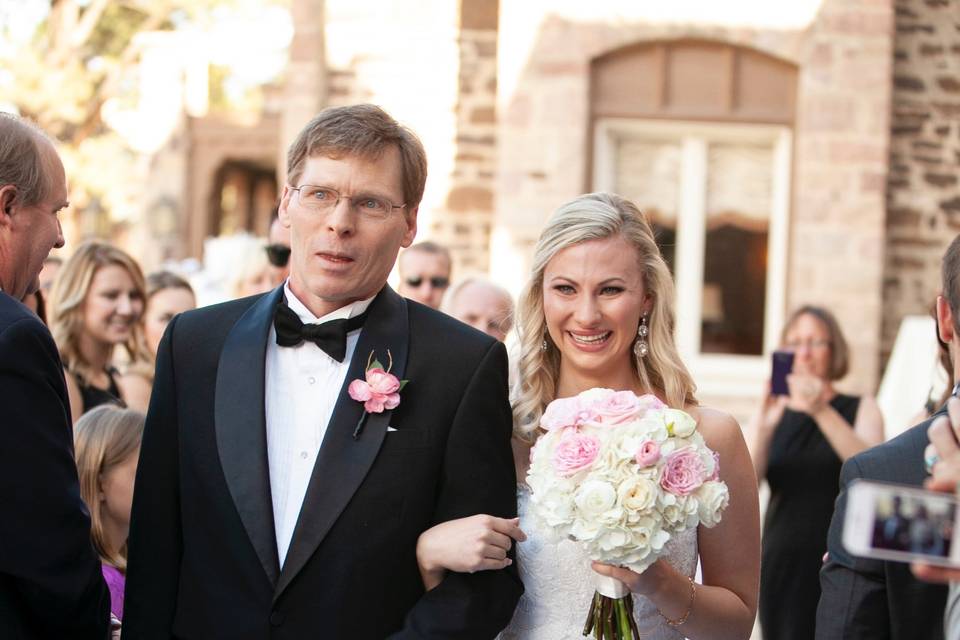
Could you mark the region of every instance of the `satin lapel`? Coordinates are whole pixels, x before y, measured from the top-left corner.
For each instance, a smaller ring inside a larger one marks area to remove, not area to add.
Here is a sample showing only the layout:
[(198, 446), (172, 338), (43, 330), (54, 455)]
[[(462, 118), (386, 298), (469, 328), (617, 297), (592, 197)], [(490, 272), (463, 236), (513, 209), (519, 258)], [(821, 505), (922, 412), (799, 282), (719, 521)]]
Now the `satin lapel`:
[(316, 550), (365, 478), (383, 442), (391, 412), (387, 410), (378, 414), (370, 414), (359, 437), (354, 440), (353, 433), (363, 413), (362, 404), (350, 398), (346, 391), (350, 381), (363, 377), (369, 354), (374, 351), (377, 359), (387, 366), (387, 348), (391, 352), (393, 363), (392, 373), (402, 380), (407, 358), (409, 336), (406, 301), (386, 285), (372, 304), (352, 357), (348, 372), (322, 443), (274, 596), (275, 601), (296, 576)]
[(270, 582), (275, 585), (280, 574), (269, 480), (264, 399), (266, 342), (269, 336), (274, 309), (282, 294), (283, 288), (279, 287), (256, 302), (240, 317), (226, 338), (218, 364), (215, 399), (215, 431), (221, 466), (233, 500), (251, 542)]

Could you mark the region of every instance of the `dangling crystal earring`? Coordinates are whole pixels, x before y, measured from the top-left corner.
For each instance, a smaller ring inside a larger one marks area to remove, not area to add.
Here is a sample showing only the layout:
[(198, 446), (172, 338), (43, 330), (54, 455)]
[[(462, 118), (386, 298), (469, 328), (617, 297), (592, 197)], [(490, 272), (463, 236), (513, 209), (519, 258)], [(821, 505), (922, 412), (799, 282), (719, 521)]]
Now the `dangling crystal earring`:
[(541, 351), (546, 352), (548, 349), (548, 344), (546, 338), (543, 339), (541, 346)]
[(646, 339), (649, 334), (649, 329), (647, 323), (647, 317), (645, 313), (642, 317), (637, 333), (638, 336), (634, 345), (634, 352), (637, 358), (640, 359), (644, 358), (649, 352), (649, 347)]

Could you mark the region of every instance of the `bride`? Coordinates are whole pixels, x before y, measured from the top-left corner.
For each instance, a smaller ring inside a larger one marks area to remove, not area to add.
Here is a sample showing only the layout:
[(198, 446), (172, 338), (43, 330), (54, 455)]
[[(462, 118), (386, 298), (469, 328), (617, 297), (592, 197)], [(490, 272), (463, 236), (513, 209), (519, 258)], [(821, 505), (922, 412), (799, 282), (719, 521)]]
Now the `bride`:
[[(633, 203), (613, 194), (586, 194), (560, 207), (549, 221), (537, 244), (531, 279), (521, 297), (518, 312), (521, 347), (518, 383), (514, 390), (514, 454), (517, 476), (519, 521), (478, 515), (439, 524), (420, 535), (416, 554), (427, 590), (442, 581), (445, 571), (469, 572), (500, 569), (510, 564), (512, 540), (518, 541), (516, 555), (525, 593), (501, 639), (551, 640), (579, 638), (593, 592), (593, 571), (620, 579), (635, 595), (635, 618), (644, 638), (750, 638), (756, 612), (759, 576), (759, 522), (757, 488), (753, 469), (738, 423), (729, 415), (697, 405), (694, 382), (678, 356), (673, 337), (675, 319), (673, 282), (647, 221)], [(728, 484), (731, 500), (720, 524), (713, 528), (692, 529), (671, 539), (665, 555), (642, 574), (590, 561), (577, 543), (566, 541), (557, 545), (545, 543), (542, 531), (520, 529), (530, 495), (524, 483), (531, 446), (536, 442), (539, 418), (548, 403), (594, 387), (652, 393), (672, 407), (683, 409), (695, 417), (709, 447), (720, 454), (720, 477)], [(694, 581), (698, 557), (702, 572), (702, 584)], [(645, 325), (649, 332), (645, 339), (637, 333)]]

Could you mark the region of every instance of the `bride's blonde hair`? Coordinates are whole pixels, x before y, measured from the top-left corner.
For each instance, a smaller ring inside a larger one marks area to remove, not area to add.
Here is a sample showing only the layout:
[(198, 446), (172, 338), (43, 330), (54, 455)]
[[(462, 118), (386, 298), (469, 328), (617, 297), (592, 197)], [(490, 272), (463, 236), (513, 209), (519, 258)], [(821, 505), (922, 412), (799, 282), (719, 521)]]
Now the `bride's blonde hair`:
[[(513, 391), (512, 405), (515, 436), (528, 442), (533, 440), (546, 405), (556, 397), (561, 355), (548, 336), (543, 306), (543, 279), (546, 266), (559, 251), (576, 244), (620, 235), (636, 248), (645, 288), (654, 302), (647, 321), (650, 332), (648, 338), (649, 351), (645, 358), (630, 358), (642, 387), (658, 394), (669, 406), (680, 409), (697, 403), (695, 395), (696, 387), (677, 351), (674, 339), (675, 317), (675, 295), (672, 277), (658, 247), (651, 226), (633, 203), (618, 195), (606, 193), (591, 193), (579, 197), (559, 207), (547, 223), (536, 246), (530, 280), (521, 294), (517, 310), (517, 328), (520, 340), (519, 376)], [(541, 348), (546, 340), (547, 350)]]

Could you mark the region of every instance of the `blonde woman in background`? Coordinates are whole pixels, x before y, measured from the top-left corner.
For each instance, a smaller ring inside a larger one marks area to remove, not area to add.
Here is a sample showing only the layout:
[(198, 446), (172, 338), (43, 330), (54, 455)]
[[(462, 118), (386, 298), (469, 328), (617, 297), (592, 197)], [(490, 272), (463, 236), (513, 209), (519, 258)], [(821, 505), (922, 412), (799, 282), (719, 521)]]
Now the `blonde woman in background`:
[[(643, 573), (591, 562), (577, 542), (565, 541), (553, 546), (540, 530), (519, 531), (516, 521), (479, 515), (438, 524), (420, 536), (416, 553), (426, 588), (439, 584), (446, 570), (461, 572), (503, 568), (511, 563), (508, 553), (513, 539), (520, 541), (516, 554), (525, 592), (501, 640), (571, 640), (581, 637), (583, 612), (593, 596), (592, 570), (620, 579), (636, 594), (634, 616), (647, 639), (750, 638), (756, 612), (759, 571), (759, 514), (757, 490), (747, 449), (736, 421), (728, 415), (697, 405), (695, 384), (678, 355), (673, 336), (675, 318), (673, 282), (648, 222), (634, 204), (614, 194), (586, 194), (560, 207), (548, 222), (537, 244), (531, 277), (518, 305), (520, 344), (519, 383), (514, 388), (514, 456), (518, 481), (518, 511), (522, 525), (530, 494), (524, 483), (531, 446), (536, 442), (540, 417), (549, 402), (595, 387), (654, 394), (672, 407), (684, 409), (696, 418), (706, 443), (720, 455), (720, 476), (729, 486), (731, 501), (721, 523), (713, 528), (690, 529), (671, 538), (664, 556)], [(638, 347), (638, 329), (648, 326), (647, 351)], [(702, 568), (703, 583), (694, 583), (698, 557)]]
[(130, 255), (115, 246), (99, 241), (90, 241), (81, 244), (60, 270), (52, 290), (49, 304), (50, 328), (63, 360), (72, 416), (75, 422), (86, 411), (105, 403), (124, 404), (123, 393), (118, 383), (119, 373), (114, 365), (115, 347), (122, 346), (130, 364), (150, 360), (144, 341), (142, 319), (145, 296), (145, 283), (140, 267)]
[(267, 257), (266, 244), (261, 238), (250, 238), (243, 242), (242, 250), (238, 252), (238, 257), (233, 279), (228, 288), (228, 295), (232, 298), (241, 298), (267, 292), (274, 288), (274, 275)]
[(148, 407), (154, 378), (155, 361), (158, 347), (168, 323), (178, 314), (196, 308), (196, 299), (192, 288), (187, 280), (170, 271), (158, 271), (148, 275), (146, 279), (146, 304), (144, 314), (144, 331), (147, 348), (151, 356), (149, 360), (136, 363), (128, 367), (118, 382), (127, 406), (145, 413)]
[(144, 415), (137, 411), (106, 405), (95, 408), (87, 413), (76, 423), (75, 448), (81, 495), (90, 513), (91, 523), (91, 540), (101, 560), (103, 576), (109, 588), (111, 599), (111, 613), (120, 621), (123, 617), (124, 588), (127, 558), (126, 543), (129, 530), (133, 490), (144, 426)]

